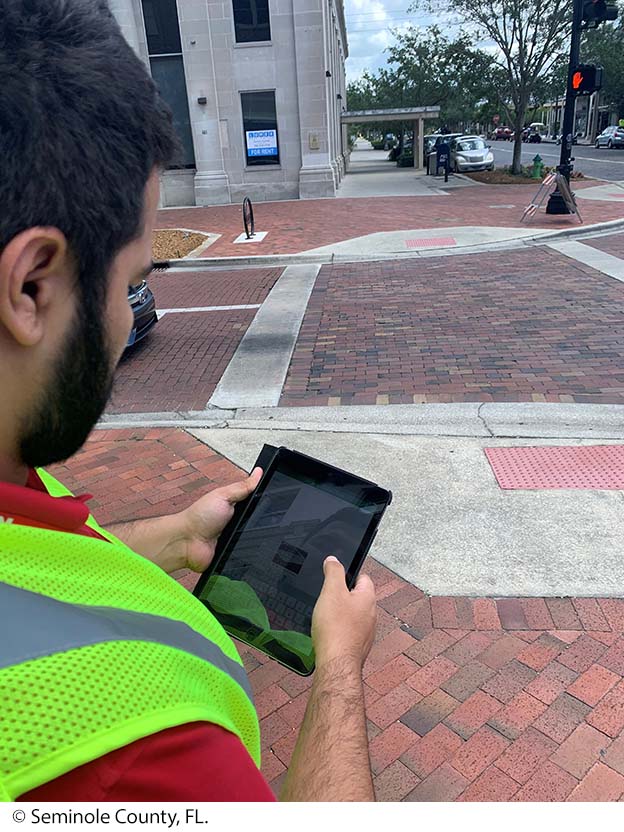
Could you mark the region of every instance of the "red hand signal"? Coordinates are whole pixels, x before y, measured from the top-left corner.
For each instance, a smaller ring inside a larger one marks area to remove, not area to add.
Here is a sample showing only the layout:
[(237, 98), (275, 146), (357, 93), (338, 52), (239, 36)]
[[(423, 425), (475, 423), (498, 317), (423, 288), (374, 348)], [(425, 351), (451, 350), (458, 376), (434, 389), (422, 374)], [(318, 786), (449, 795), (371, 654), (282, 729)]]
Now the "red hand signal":
[(583, 81), (583, 74), (579, 71), (574, 73), (572, 80), (572, 85), (574, 90), (579, 90)]

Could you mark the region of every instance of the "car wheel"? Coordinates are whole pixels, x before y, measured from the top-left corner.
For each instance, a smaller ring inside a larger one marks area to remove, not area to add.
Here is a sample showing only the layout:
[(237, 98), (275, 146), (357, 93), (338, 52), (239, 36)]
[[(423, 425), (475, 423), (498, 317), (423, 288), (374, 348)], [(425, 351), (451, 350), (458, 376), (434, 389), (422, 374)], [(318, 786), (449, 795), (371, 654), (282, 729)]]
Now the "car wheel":
[(607, 144), (607, 148), (610, 149), (614, 148), (613, 147), (613, 143), (611, 139), (609, 139)]
[(600, 144), (598, 140), (596, 140), (595, 144), (595, 148), (598, 149), (600, 149)]

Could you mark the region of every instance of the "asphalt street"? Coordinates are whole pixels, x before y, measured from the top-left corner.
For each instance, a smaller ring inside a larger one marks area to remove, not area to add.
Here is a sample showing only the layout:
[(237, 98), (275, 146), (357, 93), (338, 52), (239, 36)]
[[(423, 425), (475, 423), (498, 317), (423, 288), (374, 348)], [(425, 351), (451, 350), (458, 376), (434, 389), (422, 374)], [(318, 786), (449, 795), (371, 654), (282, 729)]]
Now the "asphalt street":
[[(589, 176), (610, 181), (624, 181), (624, 149), (615, 149), (609, 150), (605, 148), (597, 149), (592, 146), (578, 145), (573, 148), (575, 160), (575, 170), (579, 170)], [(559, 163), (560, 153), (560, 146), (553, 143), (543, 143), (537, 144), (524, 144), (522, 152), (522, 162), (529, 165), (538, 152), (545, 164), (551, 166)], [(513, 151), (513, 143), (500, 141), (490, 141), (497, 166), (507, 165), (511, 163)]]

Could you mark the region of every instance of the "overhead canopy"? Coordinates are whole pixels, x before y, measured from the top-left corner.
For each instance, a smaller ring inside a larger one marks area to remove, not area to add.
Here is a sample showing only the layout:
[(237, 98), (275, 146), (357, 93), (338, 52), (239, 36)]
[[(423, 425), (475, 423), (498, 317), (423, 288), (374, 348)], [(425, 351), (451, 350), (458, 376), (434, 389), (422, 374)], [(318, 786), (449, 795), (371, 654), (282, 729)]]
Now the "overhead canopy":
[(421, 119), (432, 119), (439, 118), (440, 110), (440, 106), (431, 106), (429, 107), (415, 107), (367, 110), (355, 111), (344, 111), (341, 116), (341, 120), (343, 124), (357, 123), (358, 124), (374, 122), (409, 121)]

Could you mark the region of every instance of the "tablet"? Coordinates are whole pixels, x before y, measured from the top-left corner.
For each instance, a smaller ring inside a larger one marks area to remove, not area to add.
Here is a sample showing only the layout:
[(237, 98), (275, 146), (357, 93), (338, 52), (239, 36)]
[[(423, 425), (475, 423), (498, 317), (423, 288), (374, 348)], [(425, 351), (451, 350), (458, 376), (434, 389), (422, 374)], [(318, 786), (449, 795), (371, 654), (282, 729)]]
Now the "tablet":
[(314, 670), (314, 654), (311, 637), (312, 612), (323, 585), (323, 561), (332, 554), (345, 566), (347, 585), (351, 589), (374, 538), (379, 522), (391, 499), (391, 493), (371, 482), (302, 454), (283, 448), (265, 446), (256, 464), (263, 468), (264, 474), (256, 490), (244, 503), (237, 505), (234, 517), (220, 536), (213, 562), (197, 583), (194, 593), (215, 616), (232, 636), (256, 648), (299, 674), (308, 675)]

